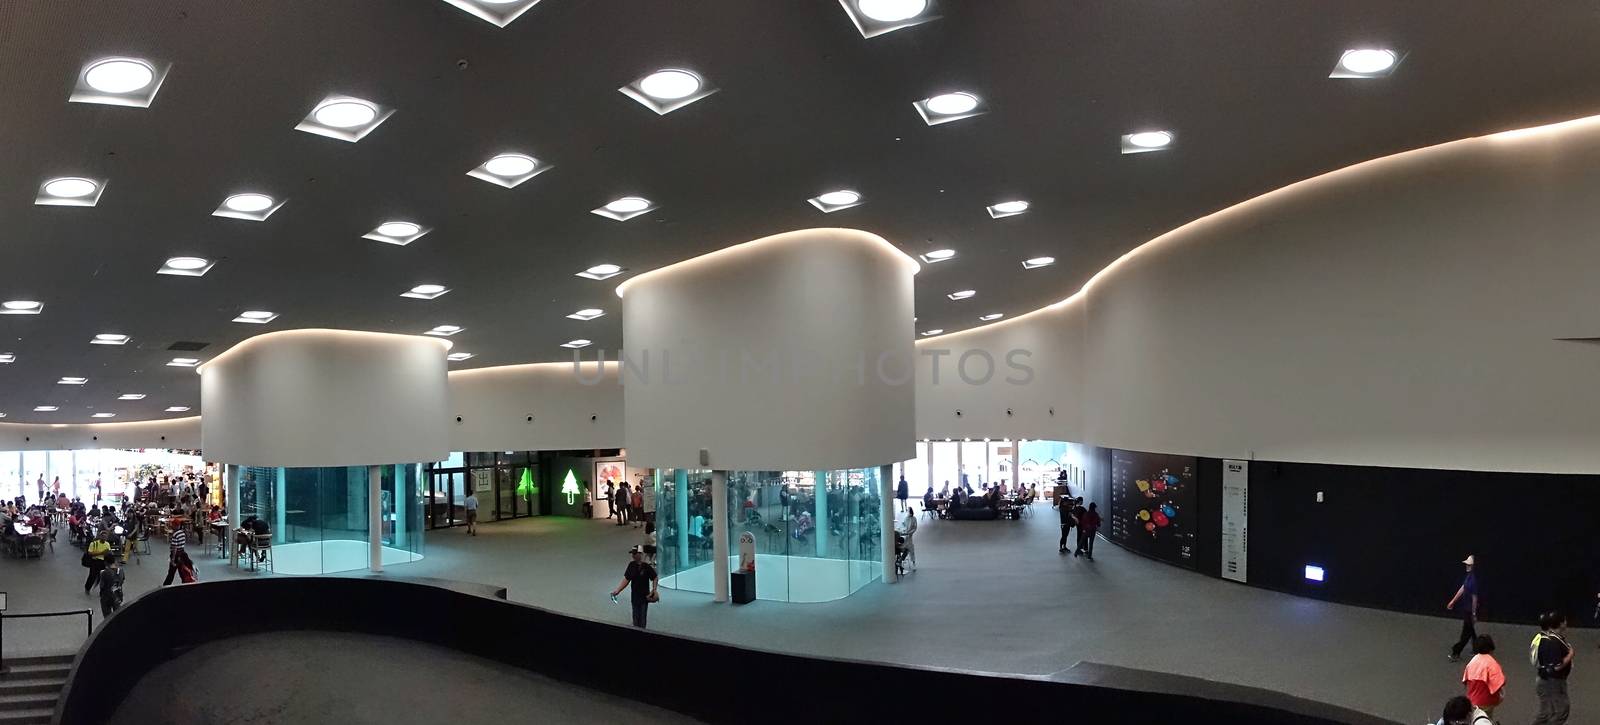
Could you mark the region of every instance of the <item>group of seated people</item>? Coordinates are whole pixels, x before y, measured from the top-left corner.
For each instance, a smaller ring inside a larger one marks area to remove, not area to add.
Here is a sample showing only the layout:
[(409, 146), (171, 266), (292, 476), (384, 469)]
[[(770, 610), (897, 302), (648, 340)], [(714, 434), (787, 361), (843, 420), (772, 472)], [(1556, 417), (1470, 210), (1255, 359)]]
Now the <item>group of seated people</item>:
[(270, 543), (270, 528), (266, 521), (252, 514), (242, 521), (240, 527), (234, 534), (234, 542), (239, 552), (251, 552), (247, 555), (256, 557), (257, 562), (264, 562), (267, 555), (264, 547), (257, 543), (264, 537)]
[(42, 505), (22, 506), (13, 501), (0, 508), (0, 551), (11, 556), (34, 556), (42, 554), (45, 541), (55, 539), (49, 512)]
[(925, 510), (936, 512), (942, 519), (990, 519), (997, 518), (1014, 508), (1031, 504), (1038, 496), (1037, 485), (1029, 486), (1019, 484), (1012, 486), (1004, 482), (986, 485), (982, 493), (977, 492), (969, 482), (964, 482), (952, 488), (947, 480), (937, 497), (930, 483), (923, 497)]

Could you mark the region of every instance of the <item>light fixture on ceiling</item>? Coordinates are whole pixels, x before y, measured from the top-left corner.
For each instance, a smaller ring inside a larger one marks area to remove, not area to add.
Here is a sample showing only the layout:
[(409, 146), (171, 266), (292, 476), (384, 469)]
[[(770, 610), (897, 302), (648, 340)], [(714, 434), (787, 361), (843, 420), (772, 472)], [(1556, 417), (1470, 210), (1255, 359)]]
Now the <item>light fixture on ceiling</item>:
[(932, 264), (951, 260), (956, 257), (957, 253), (952, 249), (938, 249), (920, 254), (919, 257), (925, 263)]
[(96, 335), (89, 343), (100, 345), (125, 345), (130, 339), (129, 335), (113, 333), (101, 333)]
[(175, 357), (165, 365), (175, 367), (186, 367), (190, 368), (198, 366), (200, 362), (197, 358)]
[(33, 410), (36, 412), (55, 412), (59, 410), (58, 406), (46, 405), (36, 406)]
[(215, 265), (214, 261), (203, 258), (188, 256), (168, 258), (158, 270), (158, 274), (199, 277), (205, 275)]
[(105, 182), (85, 177), (68, 176), (51, 178), (41, 183), (36, 196), (35, 205), (62, 206), (91, 207), (96, 206), (104, 190)]
[(589, 346), (593, 344), (591, 340), (581, 339), (575, 339), (561, 345), (563, 348), (577, 349)]
[(469, 171), (466, 175), (506, 188), (513, 188), (530, 179), (554, 167), (541, 162), (533, 156), (519, 153), (502, 153), (489, 159), (477, 167)]
[(601, 207), (591, 210), (591, 213), (618, 221), (626, 221), (658, 208), (658, 206), (649, 200), (638, 196), (625, 196), (607, 203)]
[(1379, 48), (1359, 48), (1344, 51), (1330, 74), (1330, 78), (1352, 79), (1385, 77), (1393, 73), (1401, 59), (1401, 55), (1394, 50)]
[(566, 316), (567, 318), (583, 321), (589, 321), (605, 315), (603, 310), (596, 308), (586, 308)]
[(932, 126), (981, 115), (987, 112), (987, 106), (980, 97), (970, 92), (960, 91), (940, 94), (915, 102), (914, 107), (927, 125)]
[(60, 378), (57, 382), (57, 384), (64, 385), (83, 385), (88, 382), (88, 378), (84, 377), (66, 376)]
[(922, 24), (938, 18), (929, 0), (840, 0), (847, 14), (864, 38), (870, 38), (897, 30)]
[(253, 221), (264, 221), (283, 205), (285, 200), (279, 200), (265, 194), (254, 192), (245, 192), (227, 196), (213, 213), (214, 216)]
[(998, 203), (987, 207), (987, 211), (991, 217), (996, 219), (1023, 214), (1028, 211), (1030, 206), (1029, 202), (1021, 200), (1012, 200)]
[(393, 114), (394, 110), (363, 99), (339, 95), (333, 95), (325, 98), (314, 106), (312, 110), (295, 128), (305, 132), (351, 142), (359, 141), (384, 122)]
[(505, 27), (539, 2), (541, 0), (443, 0), (447, 3), (471, 15), (501, 28)]
[(16, 356), (14, 353), (0, 353), (0, 364), (9, 364), (15, 362)]
[(598, 281), (608, 279), (623, 273), (625, 269), (617, 265), (607, 263), (595, 265), (582, 272), (576, 273), (576, 276)]
[(150, 107), (172, 64), (131, 57), (108, 57), (94, 60), (86, 64), (79, 72), (76, 82), (68, 102), (101, 104), (140, 108)]
[(979, 320), (986, 322), (997, 320), (1003, 317), (1003, 313), (991, 313), (979, 317)]
[(958, 301), (970, 298), (976, 295), (975, 290), (962, 290), (958, 291), (952, 292), (947, 295), (949, 299)]
[(423, 333), (426, 335), (448, 337), (463, 331), (465, 328), (460, 326), (447, 324), (443, 325), (439, 325)]
[(118, 400), (129, 401), (134, 401), (141, 400), (147, 397), (146, 394), (130, 393), (128, 394), (123, 394), (118, 397)]
[(171, 406), (167, 408), (166, 407), (165, 412), (188, 412), (191, 408), (187, 406)]
[(407, 221), (385, 221), (366, 234), (362, 238), (404, 247), (430, 232), (431, 228), (423, 227), (415, 223)]
[(829, 213), (857, 206), (863, 203), (861, 194), (852, 190), (838, 190), (823, 193), (806, 201), (824, 213)]
[(474, 353), (464, 352), (452, 352), (447, 355), (447, 360), (453, 362), (465, 361), (474, 357)]
[(91, 415), (92, 418), (111, 418), (116, 416), (116, 413), (106, 412), (98, 412)]
[(921, 336), (926, 337), (942, 334), (945, 331), (942, 329), (936, 328), (934, 329), (926, 330), (920, 333)]
[(449, 292), (450, 288), (444, 286), (439, 284), (428, 283), (426, 284), (419, 284), (399, 296), (410, 298), (430, 300), (435, 299)]
[(11, 300), (0, 303), (0, 314), (11, 315), (36, 315), (42, 313), (43, 305), (41, 302), (30, 300)]
[(1174, 140), (1174, 136), (1170, 131), (1162, 130), (1149, 130), (1126, 134), (1121, 137), (1121, 150), (1123, 154), (1143, 153), (1163, 150), (1169, 148)]
[(253, 324), (266, 324), (278, 318), (278, 314), (270, 311), (260, 310), (249, 310), (240, 312), (232, 321), (236, 323)]
[(679, 68), (664, 68), (645, 75), (617, 90), (660, 115), (682, 108), (717, 92), (701, 75), (693, 71)]
[(1025, 260), (1021, 263), (1024, 269), (1034, 269), (1055, 264), (1055, 258), (1047, 256), (1042, 256)]

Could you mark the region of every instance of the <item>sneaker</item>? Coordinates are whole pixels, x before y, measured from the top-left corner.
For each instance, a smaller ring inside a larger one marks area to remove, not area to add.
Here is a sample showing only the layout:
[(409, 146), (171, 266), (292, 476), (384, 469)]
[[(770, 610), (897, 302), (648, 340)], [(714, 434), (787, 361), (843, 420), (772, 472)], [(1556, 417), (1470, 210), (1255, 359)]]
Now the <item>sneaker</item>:
[(1459, 655), (1455, 654), (1447, 654), (1448, 661), (1453, 662), (1459, 662), (1460, 660)]

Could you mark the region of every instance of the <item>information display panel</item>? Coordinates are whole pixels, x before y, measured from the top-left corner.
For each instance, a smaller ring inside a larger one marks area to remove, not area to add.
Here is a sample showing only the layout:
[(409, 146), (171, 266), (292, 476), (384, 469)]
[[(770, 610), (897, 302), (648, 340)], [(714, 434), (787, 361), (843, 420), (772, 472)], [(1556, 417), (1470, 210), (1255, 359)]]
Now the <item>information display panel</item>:
[(1196, 457), (1152, 454), (1114, 449), (1111, 454), (1110, 536), (1112, 540), (1141, 553), (1189, 568), (1196, 568), (1194, 554), (1197, 522)]

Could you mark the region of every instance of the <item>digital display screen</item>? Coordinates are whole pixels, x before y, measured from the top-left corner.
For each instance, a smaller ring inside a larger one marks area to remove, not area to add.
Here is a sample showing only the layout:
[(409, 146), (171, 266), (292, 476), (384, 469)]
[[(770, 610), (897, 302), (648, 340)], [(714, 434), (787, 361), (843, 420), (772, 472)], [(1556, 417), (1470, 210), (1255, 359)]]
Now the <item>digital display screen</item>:
[(1196, 537), (1196, 457), (1113, 450), (1111, 456), (1110, 536), (1113, 541), (1141, 553), (1189, 568), (1195, 568), (1194, 549)]

